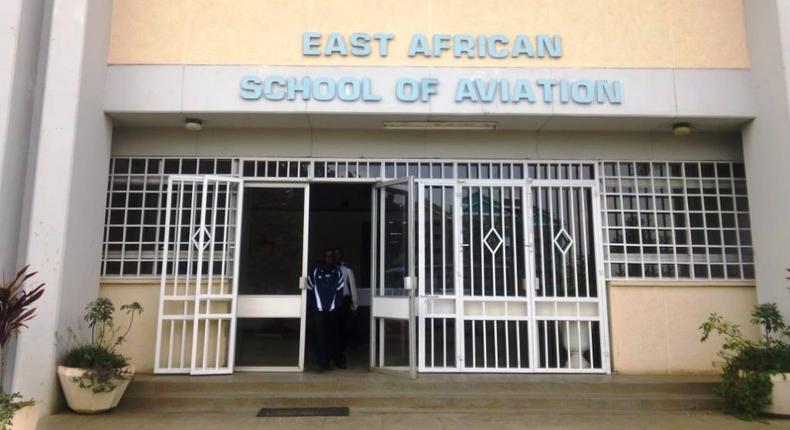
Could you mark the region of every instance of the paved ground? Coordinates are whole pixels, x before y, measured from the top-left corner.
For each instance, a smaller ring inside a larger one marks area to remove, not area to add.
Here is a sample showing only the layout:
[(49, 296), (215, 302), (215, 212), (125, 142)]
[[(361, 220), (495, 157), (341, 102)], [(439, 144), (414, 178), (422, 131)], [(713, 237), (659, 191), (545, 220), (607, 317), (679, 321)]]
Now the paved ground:
[(95, 416), (83, 416), (65, 413), (45, 418), (39, 425), (38, 430), (127, 430), (138, 429), (153, 430), (276, 429), (290, 430), (307, 429), (311, 430), (334, 429), (376, 430), (457, 429), (492, 430), (519, 429), (547, 429), (556, 430), (593, 429), (597, 430), (620, 429), (634, 430), (647, 429), (682, 429), (699, 430), (708, 429), (725, 430), (756, 429), (768, 430), (777, 429), (790, 429), (790, 419), (773, 419), (762, 422), (743, 422), (731, 417), (715, 413), (687, 413), (625, 414), (611, 415), (604, 412), (600, 414), (518, 414), (496, 415), (444, 414), (353, 414), (349, 417), (303, 418), (255, 418), (253, 414), (231, 413), (148, 413), (117, 411)]

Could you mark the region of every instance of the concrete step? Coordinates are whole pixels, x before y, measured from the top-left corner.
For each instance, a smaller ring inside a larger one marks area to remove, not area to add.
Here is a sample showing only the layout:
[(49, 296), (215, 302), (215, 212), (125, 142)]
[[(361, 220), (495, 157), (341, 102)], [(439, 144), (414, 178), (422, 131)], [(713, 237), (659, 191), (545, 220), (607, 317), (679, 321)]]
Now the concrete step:
[(578, 412), (600, 410), (624, 412), (631, 411), (694, 411), (720, 409), (720, 401), (712, 394), (716, 379), (704, 377), (629, 377), (606, 375), (422, 375), (417, 380), (369, 373), (338, 373), (328, 375), (298, 374), (242, 374), (208, 377), (138, 375), (130, 386), (120, 407), (131, 409), (224, 411), (253, 410), (264, 407), (298, 407), (349, 406), (356, 412), (501, 411), (555, 411)]
[(207, 395), (202, 393), (183, 393), (149, 396), (131, 395), (124, 398), (122, 407), (132, 409), (227, 411), (245, 409), (254, 410), (264, 407), (320, 407), (345, 406), (355, 409), (377, 410), (396, 407), (401, 410), (422, 411), (449, 410), (483, 411), (506, 410), (547, 410), (598, 411), (602, 410), (621, 411), (691, 411), (719, 409), (720, 403), (714, 396), (696, 395), (652, 395), (644, 394), (637, 396), (591, 395), (572, 395), (522, 394), (505, 393), (480, 395), (468, 394), (417, 395), (396, 393), (382, 393), (376, 396), (344, 393), (329, 395), (325, 393), (273, 393), (239, 392)]

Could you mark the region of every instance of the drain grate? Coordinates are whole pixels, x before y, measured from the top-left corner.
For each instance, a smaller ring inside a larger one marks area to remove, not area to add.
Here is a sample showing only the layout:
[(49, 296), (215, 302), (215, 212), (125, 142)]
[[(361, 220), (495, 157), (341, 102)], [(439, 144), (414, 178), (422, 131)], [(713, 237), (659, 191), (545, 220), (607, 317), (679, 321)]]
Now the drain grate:
[(350, 411), (348, 407), (309, 407), (305, 408), (264, 408), (260, 409), (256, 416), (259, 417), (308, 417), (331, 416), (349, 416)]

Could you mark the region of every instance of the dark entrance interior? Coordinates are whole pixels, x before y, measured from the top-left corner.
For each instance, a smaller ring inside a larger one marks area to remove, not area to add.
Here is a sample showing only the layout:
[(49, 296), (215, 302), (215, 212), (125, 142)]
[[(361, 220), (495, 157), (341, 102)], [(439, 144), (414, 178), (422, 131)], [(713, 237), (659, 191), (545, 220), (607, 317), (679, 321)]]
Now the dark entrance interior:
[[(339, 248), (343, 250), (346, 265), (353, 270), (355, 276), (359, 306), (352, 325), (348, 329), (349, 344), (346, 353), (347, 363), (350, 369), (367, 369), (369, 365), (370, 294), (371, 236), (371, 184), (343, 184), (326, 183), (311, 185), (310, 192), (309, 240), (308, 252), (310, 267), (320, 261), (324, 248)], [(306, 346), (305, 367), (310, 370), (316, 367), (312, 347), (312, 340), (308, 329)]]

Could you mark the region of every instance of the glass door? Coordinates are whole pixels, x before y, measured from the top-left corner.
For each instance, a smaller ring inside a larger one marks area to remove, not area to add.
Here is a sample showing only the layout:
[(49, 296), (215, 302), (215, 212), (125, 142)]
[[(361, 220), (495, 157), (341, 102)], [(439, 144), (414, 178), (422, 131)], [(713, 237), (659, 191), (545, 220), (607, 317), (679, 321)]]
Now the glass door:
[(242, 236), (240, 248), (239, 286), (238, 297), (235, 371), (300, 371), (304, 370), (306, 313), (305, 305), (306, 289), (308, 225), (309, 207), (309, 184), (294, 184), (248, 183), (245, 188), (245, 198), (242, 211)]
[(373, 370), (391, 371), (416, 377), (416, 358), (415, 291), (416, 286), (415, 263), (415, 224), (414, 177), (406, 177), (398, 180), (382, 182), (376, 185), (372, 192), (371, 296), (370, 365)]

